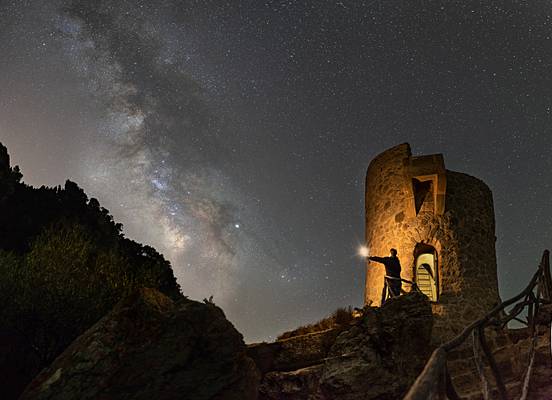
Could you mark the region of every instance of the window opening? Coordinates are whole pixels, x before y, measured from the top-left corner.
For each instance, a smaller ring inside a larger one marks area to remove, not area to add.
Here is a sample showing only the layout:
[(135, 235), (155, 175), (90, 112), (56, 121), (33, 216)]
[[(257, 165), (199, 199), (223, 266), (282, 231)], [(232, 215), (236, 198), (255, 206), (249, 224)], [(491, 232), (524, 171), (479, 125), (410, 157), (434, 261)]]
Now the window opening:
[(433, 202), (433, 186), (431, 180), (423, 181), (414, 178), (412, 181), (414, 192), (414, 198), (416, 215), (419, 213), (424, 203), (427, 199)]

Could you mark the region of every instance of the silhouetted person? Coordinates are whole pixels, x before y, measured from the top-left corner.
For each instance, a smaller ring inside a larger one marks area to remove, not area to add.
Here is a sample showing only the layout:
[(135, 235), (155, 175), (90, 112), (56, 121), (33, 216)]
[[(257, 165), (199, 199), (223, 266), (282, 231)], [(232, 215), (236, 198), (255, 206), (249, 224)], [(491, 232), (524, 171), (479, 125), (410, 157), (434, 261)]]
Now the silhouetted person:
[(391, 247), (390, 252), (390, 257), (378, 257), (374, 256), (368, 257), (369, 260), (374, 261), (381, 263), (385, 265), (386, 273), (386, 278), (390, 293), (394, 297), (399, 296), (401, 292), (401, 288), (402, 284), (400, 275), (401, 271), (401, 267), (399, 259), (397, 256), (397, 250)]

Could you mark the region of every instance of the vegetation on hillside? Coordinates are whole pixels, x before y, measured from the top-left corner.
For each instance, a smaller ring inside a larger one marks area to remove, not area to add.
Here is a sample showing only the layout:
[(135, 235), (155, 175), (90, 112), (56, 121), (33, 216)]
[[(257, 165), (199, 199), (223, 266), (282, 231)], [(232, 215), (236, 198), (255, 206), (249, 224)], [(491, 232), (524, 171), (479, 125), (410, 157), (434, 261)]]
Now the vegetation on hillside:
[(36, 189), (21, 182), (22, 176), (18, 168), (10, 166), (6, 148), (0, 144), (0, 302), (0, 328), (2, 332), (11, 332), (26, 342), (25, 352), (32, 353), (32, 358), (39, 361), (33, 368), (41, 368), (47, 365), (77, 337), (108, 312), (119, 299), (136, 287), (153, 287), (176, 300), (182, 296), (169, 262), (154, 249), (125, 238), (122, 233), (122, 225), (114, 222), (112, 216), (94, 199), (89, 199), (77, 184), (69, 181), (62, 187), (51, 188), (43, 187)]
[(311, 333), (319, 332), (330, 329), (347, 329), (355, 319), (354, 312), (351, 306), (346, 307), (341, 307), (337, 309), (329, 316), (320, 320), (313, 324), (304, 325), (291, 331), (286, 332), (278, 336), (276, 340), (282, 340)]

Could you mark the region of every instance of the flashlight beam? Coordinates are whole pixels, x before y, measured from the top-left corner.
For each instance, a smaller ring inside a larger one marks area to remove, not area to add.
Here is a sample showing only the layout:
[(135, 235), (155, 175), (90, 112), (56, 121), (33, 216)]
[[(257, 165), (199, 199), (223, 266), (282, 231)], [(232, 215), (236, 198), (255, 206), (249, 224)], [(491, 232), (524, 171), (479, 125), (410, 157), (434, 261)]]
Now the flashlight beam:
[(358, 250), (358, 255), (364, 258), (368, 258), (369, 256), (369, 248), (366, 246), (360, 246)]

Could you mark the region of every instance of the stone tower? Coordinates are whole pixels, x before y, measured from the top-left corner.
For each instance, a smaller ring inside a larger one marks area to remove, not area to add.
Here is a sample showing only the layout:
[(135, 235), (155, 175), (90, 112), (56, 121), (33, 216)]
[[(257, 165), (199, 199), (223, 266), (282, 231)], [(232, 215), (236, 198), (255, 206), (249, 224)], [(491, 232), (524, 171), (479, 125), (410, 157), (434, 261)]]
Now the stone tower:
[[(371, 255), (387, 256), (391, 247), (396, 248), (402, 265), (402, 278), (416, 282), (422, 291), (430, 298), (436, 319), (435, 326), (442, 336), (449, 336), (457, 332), (468, 323), (483, 315), (499, 302), (495, 247), (495, 225), (492, 192), (481, 180), (465, 174), (445, 170), (443, 155), (412, 156), (409, 144), (401, 144), (384, 152), (373, 159), (368, 168), (366, 179), (365, 205), (366, 219), (366, 243)], [(365, 292), (365, 303), (380, 305), (384, 278), (384, 267), (373, 262), (367, 264)], [(410, 290), (409, 285), (402, 285), (406, 290)]]

